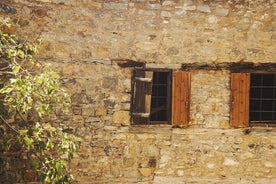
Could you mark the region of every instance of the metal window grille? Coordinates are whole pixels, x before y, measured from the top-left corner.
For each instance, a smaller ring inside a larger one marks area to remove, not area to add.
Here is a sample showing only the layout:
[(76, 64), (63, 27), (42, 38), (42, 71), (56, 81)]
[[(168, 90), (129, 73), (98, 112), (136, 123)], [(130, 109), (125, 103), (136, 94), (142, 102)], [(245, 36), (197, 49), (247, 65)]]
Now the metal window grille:
[(152, 89), (151, 104), (151, 112), (150, 119), (151, 123), (156, 121), (160, 123), (165, 122), (163, 123), (168, 123), (170, 119), (170, 107), (171, 87), (171, 77), (170, 72), (154, 72), (153, 75)]
[(251, 74), (250, 81), (250, 123), (253, 124), (276, 124), (276, 74), (262, 74), (256, 73), (258, 74)]

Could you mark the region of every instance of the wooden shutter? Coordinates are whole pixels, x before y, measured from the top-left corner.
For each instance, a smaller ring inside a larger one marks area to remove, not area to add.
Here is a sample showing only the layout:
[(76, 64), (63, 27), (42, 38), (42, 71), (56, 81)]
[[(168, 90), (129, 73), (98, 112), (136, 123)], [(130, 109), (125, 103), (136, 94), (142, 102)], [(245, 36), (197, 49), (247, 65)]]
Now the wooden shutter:
[(234, 127), (245, 127), (249, 125), (249, 100), (250, 80), (250, 74), (248, 73), (232, 73), (231, 76), (231, 104), (230, 121), (230, 125)]
[(174, 73), (173, 71), (172, 92), (172, 124), (175, 125), (179, 125), (183, 126), (184, 125), (188, 125), (189, 121), (190, 105), (190, 74), (189, 72), (179, 71), (175, 71)]
[(133, 86), (133, 95), (132, 100), (133, 98), (132, 105), (132, 120), (134, 124), (145, 124), (149, 123), (150, 111), (151, 102), (152, 84), (153, 72), (151, 71), (137, 70), (134, 71)]

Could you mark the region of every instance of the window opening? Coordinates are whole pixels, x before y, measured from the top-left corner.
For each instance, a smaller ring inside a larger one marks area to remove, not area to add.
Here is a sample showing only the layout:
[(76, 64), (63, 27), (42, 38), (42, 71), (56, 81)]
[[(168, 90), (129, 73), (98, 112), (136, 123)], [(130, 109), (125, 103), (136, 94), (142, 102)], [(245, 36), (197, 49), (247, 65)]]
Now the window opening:
[(170, 108), (171, 104), (170, 105), (171, 87), (171, 77), (170, 72), (154, 72), (153, 74), (152, 91), (151, 100), (150, 121), (154, 121), (165, 122), (165, 123), (169, 122), (170, 118), (170, 112), (171, 112)]
[(253, 124), (276, 124), (276, 74), (251, 74), (250, 81), (250, 123)]
[(164, 124), (183, 125), (187, 125), (189, 121), (189, 110), (190, 88), (190, 73), (185, 71), (179, 71), (163, 70), (163, 69), (151, 71), (153, 70), (150, 70), (137, 69), (133, 71), (132, 90), (132, 103), (131, 109), (132, 113), (131, 119), (134, 124)]

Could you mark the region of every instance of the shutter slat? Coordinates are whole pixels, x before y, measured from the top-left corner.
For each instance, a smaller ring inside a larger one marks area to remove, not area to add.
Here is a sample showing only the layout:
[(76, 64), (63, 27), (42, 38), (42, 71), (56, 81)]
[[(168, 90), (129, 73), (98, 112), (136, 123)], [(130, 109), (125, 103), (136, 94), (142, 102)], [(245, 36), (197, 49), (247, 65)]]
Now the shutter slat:
[(245, 127), (249, 125), (249, 100), (250, 80), (250, 74), (248, 73), (232, 73), (231, 76), (231, 105), (230, 122), (231, 126), (236, 127)]
[(190, 108), (189, 110), (190, 92), (190, 73), (188, 72), (178, 71), (173, 73), (173, 88), (172, 92), (173, 96), (172, 101), (172, 121), (173, 125), (188, 125), (189, 119), (189, 114)]
[[(149, 123), (150, 111), (151, 94), (152, 90), (152, 79), (153, 73), (152, 71), (136, 70), (134, 72), (133, 96), (132, 109), (132, 120), (134, 124), (145, 124)], [(147, 79), (145, 80), (136, 80), (137, 78), (140, 79)]]
[(150, 79), (150, 84), (149, 81), (142, 81), (145, 82), (149, 83), (145, 85), (147, 85), (147, 87), (145, 97), (145, 112), (146, 114), (150, 114), (151, 102), (152, 88), (152, 84), (151, 82), (153, 78), (153, 72), (151, 71), (146, 71), (145, 73), (145, 77), (148, 79)]
[(179, 102), (180, 102), (179, 96), (181, 96), (177, 94), (180, 94), (179, 79), (177, 72), (174, 72), (173, 75), (173, 88), (172, 93), (173, 91), (172, 105), (173, 103), (172, 110), (172, 120), (173, 124), (177, 124), (178, 121), (179, 123), (179, 116), (176, 115), (179, 114), (180, 114), (179, 109), (178, 107), (180, 106)]
[[(152, 82), (152, 78), (147, 77), (141, 78), (143, 77), (135, 77), (135, 81), (136, 80), (143, 82)], [(148, 71), (147, 73), (149, 73)]]

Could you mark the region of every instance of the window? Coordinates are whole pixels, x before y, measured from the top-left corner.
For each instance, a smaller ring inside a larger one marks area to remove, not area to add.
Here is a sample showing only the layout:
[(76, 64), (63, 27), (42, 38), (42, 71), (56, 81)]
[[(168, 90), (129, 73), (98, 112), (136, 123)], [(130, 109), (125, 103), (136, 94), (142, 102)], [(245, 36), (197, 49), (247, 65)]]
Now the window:
[(190, 87), (190, 73), (181, 71), (159, 70), (146, 70), (138, 69), (134, 71), (133, 75), (132, 96), (132, 122), (135, 124), (166, 124), (183, 125), (188, 124), (189, 118), (189, 109)]
[(276, 124), (276, 74), (251, 74), (250, 85), (250, 123), (255, 124), (263, 124), (261, 123), (270, 124)]
[(150, 121), (155, 122), (153, 121), (162, 122), (168, 122), (171, 116), (171, 72), (154, 72), (153, 75), (151, 102), (150, 113)]
[(230, 124), (235, 127), (243, 127), (251, 125), (263, 125), (261, 124), (270, 125), (276, 125), (276, 74), (266, 73), (233, 73), (231, 76), (231, 109)]

